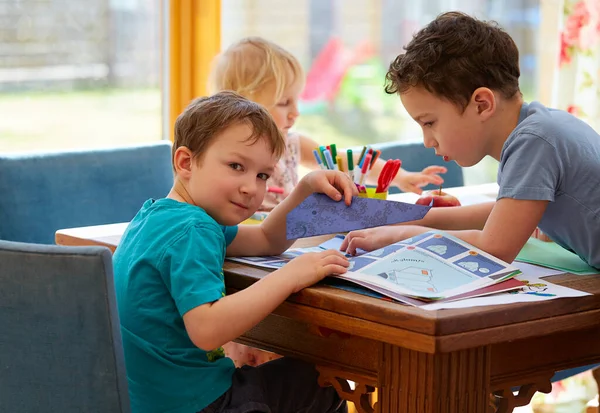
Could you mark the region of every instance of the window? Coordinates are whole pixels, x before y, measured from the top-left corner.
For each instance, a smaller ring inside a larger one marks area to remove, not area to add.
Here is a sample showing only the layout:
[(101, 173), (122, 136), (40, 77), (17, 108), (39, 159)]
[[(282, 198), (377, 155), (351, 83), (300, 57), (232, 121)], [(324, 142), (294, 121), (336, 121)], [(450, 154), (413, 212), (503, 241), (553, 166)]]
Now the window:
[(161, 90), (161, 20), (163, 3), (159, 0), (120, 0), (54, 1), (23, 0), (3, 2), (0, 6), (0, 114), (0, 150), (6, 152), (124, 145), (163, 138), (163, 102)]
[[(300, 60), (309, 76), (301, 105), (301, 115), (296, 123), (298, 128), (322, 144), (336, 143), (342, 146), (351, 146), (374, 142), (421, 140), (421, 129), (405, 112), (397, 96), (387, 96), (383, 90), (383, 80), (389, 64), (411, 38), (412, 34), (443, 11), (460, 10), (484, 19), (495, 19), (515, 40), (520, 50), (521, 62), (521, 83), (526, 101), (537, 97), (537, 46), (540, 0), (436, 0), (427, 2), (386, 0), (334, 0), (330, 1), (306, 0), (285, 3), (275, 0), (257, 0), (250, 2), (239, 0), (221, 0), (221, 35), (223, 48), (243, 37), (253, 35), (261, 36), (277, 43), (291, 52)], [(465, 169), (465, 177), (468, 184), (495, 181), (497, 163), (490, 159), (473, 168)], [(311, 88), (310, 75), (329, 77), (326, 88)]]

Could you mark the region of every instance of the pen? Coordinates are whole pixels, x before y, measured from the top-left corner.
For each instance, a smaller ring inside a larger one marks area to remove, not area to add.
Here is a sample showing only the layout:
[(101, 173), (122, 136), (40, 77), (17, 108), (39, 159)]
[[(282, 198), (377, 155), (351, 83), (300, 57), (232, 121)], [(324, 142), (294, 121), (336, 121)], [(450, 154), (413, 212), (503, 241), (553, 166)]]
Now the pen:
[(359, 181), (359, 185), (362, 185), (365, 180), (369, 170), (371, 158), (372, 158), (372, 155), (373, 154), (369, 153), (365, 156), (364, 161), (361, 170), (361, 176)]
[(337, 167), (339, 171), (345, 172), (344, 171), (344, 167), (342, 163), (342, 157), (340, 156), (336, 156), (335, 158)]
[(327, 166), (327, 164), (324, 152), (325, 152), (326, 148), (325, 146), (319, 146), (319, 152), (321, 156), (323, 164), (326, 166)]
[(353, 153), (352, 149), (347, 149), (347, 155), (348, 171), (347, 171), (349, 176), (352, 181), (354, 180), (353, 167)]
[(366, 145), (365, 147), (364, 145), (363, 148), (359, 157), (358, 156), (358, 160), (357, 165), (360, 167), (363, 157), (364, 156), (367, 149)]
[(327, 167), (332, 170), (333, 170), (337, 169), (335, 168), (331, 154), (329, 150), (325, 150), (324, 152), (327, 164)]
[(284, 189), (280, 187), (273, 186), (269, 186), (268, 188), (267, 186), (267, 192), (279, 194), (283, 194), (284, 193)]
[(337, 151), (336, 144), (331, 144), (330, 147), (331, 153), (334, 160), (334, 161), (337, 160)]
[(378, 159), (381, 153), (381, 150), (375, 150), (373, 154), (373, 156), (371, 162), (370, 168), (372, 168), (375, 163)]
[(320, 169), (327, 169), (323, 163), (319, 154), (319, 150), (315, 149), (313, 150), (313, 154), (317, 163), (318, 164)]

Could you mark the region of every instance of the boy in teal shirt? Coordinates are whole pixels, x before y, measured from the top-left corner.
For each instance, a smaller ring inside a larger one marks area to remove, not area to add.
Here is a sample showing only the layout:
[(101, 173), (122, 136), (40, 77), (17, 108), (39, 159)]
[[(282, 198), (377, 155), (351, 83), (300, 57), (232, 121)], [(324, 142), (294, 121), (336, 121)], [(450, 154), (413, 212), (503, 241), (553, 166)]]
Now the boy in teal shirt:
[(600, 182), (600, 136), (587, 124), (564, 111), (549, 109), (537, 102), (524, 103), (519, 88), (518, 49), (510, 36), (494, 24), (481, 21), (458, 12), (449, 12), (441, 15), (416, 34), (412, 40), (390, 66), (387, 76), (387, 93), (398, 93), (406, 110), (422, 128), (425, 147), (431, 147), (447, 161), (453, 160), (465, 167), (474, 165), (487, 155), (499, 161), (498, 177), (499, 193), (495, 203), (448, 208), (434, 208), (416, 225), (387, 227), (351, 232), (341, 247), (353, 254), (359, 248), (370, 251), (426, 231), (427, 227), (442, 229), (507, 262), (512, 262), (537, 226), (554, 241), (577, 254), (590, 265), (600, 269)]
[(319, 388), (315, 366), (285, 357), (255, 368), (235, 369), (233, 362), (224, 356), (222, 345), (240, 336), (268, 315), (291, 294), (331, 274), (345, 272), (349, 262), (342, 254), (333, 250), (301, 256), (242, 291), (226, 297), (222, 268), (225, 255), (270, 255), (282, 253), (292, 244), (285, 237), (286, 214), (313, 192), (322, 192), (337, 200), (344, 199), (348, 205), (356, 189), (347, 176), (336, 171), (320, 171), (307, 175), (285, 201), (274, 209), (260, 226), (236, 226), (252, 215), (262, 203), (267, 181), (285, 147), (285, 142), (269, 114), (261, 107), (232, 92), (224, 92), (193, 101), (176, 121), (173, 151), (174, 185), (167, 198), (147, 201), (129, 225), (114, 256), (115, 282), (132, 408), (133, 412), (265, 412), (286, 411), (343, 412), (346, 408), (333, 388)]

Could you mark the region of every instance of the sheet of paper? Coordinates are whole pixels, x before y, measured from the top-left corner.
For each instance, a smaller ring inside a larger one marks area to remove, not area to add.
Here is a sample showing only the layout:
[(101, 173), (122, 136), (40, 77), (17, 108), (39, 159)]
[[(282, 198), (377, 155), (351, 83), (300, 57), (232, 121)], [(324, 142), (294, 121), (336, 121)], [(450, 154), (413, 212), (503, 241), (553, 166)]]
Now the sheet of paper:
[(454, 308), (467, 308), (480, 306), (542, 301), (566, 297), (578, 297), (592, 294), (557, 285), (541, 279), (523, 274), (516, 276), (516, 279), (527, 282), (528, 286), (520, 290), (513, 292), (508, 292), (499, 294), (456, 301), (429, 304), (419, 307), (426, 310), (434, 310)]
[(339, 250), (343, 241), (345, 237), (343, 234), (337, 234), (332, 238), (320, 244), (319, 243), (319, 247), (325, 250), (330, 249), (332, 249)]
[(429, 210), (430, 206), (425, 206), (393, 201), (354, 197), (349, 207), (342, 201), (335, 201), (323, 194), (312, 194), (288, 214), (286, 220), (286, 231), (287, 239), (294, 239), (326, 234), (349, 231), (422, 219)]
[(535, 264), (580, 275), (598, 274), (600, 271), (589, 266), (577, 255), (563, 248), (559, 245), (553, 242), (545, 242), (534, 238), (530, 238), (515, 260), (528, 263)]
[(527, 263), (514, 261), (512, 265), (520, 269), (523, 274), (533, 277), (538, 278), (542, 278), (550, 276), (563, 274), (566, 272), (563, 270), (557, 270), (545, 267)]

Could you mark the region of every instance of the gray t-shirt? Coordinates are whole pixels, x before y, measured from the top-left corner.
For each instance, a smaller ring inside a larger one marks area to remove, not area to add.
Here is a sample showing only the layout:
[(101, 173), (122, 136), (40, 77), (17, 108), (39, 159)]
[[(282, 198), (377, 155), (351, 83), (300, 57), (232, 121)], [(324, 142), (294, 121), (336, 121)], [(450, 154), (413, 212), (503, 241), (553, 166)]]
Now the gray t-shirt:
[(507, 198), (526, 200), (545, 200), (550, 202), (538, 226), (554, 241), (577, 254), (590, 265), (600, 269), (600, 136), (589, 125), (566, 112), (547, 108), (538, 102), (523, 103), (518, 124), (509, 136), (502, 149), (497, 181), (500, 187), (498, 199)]

